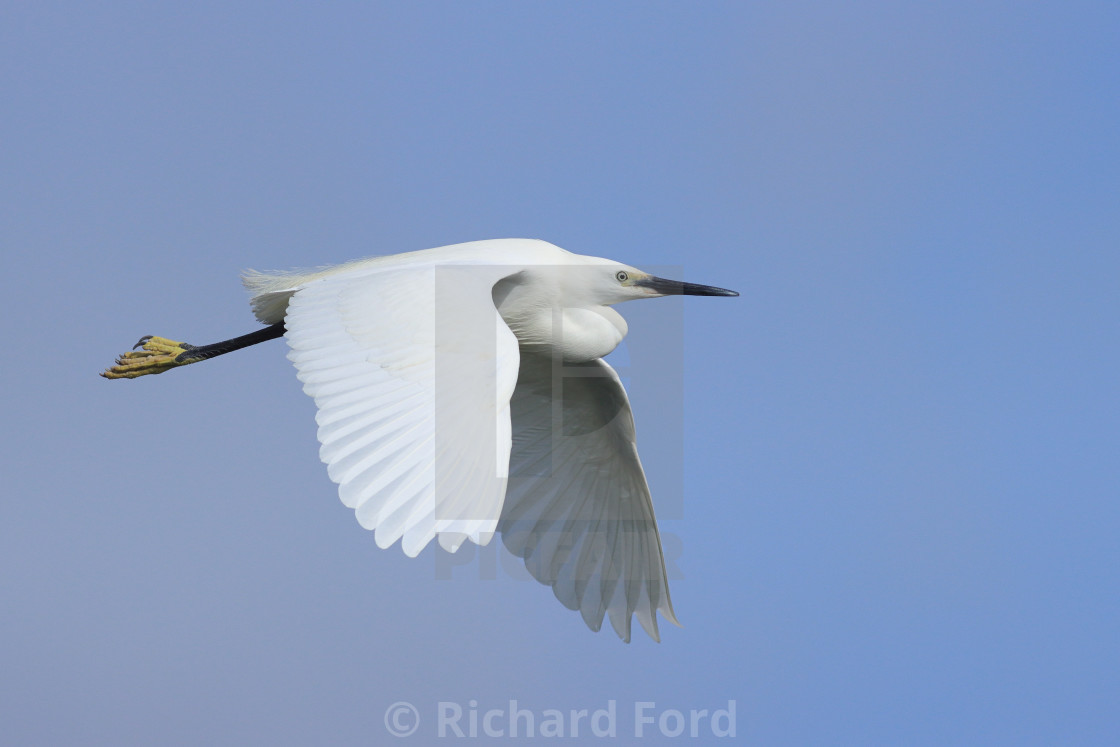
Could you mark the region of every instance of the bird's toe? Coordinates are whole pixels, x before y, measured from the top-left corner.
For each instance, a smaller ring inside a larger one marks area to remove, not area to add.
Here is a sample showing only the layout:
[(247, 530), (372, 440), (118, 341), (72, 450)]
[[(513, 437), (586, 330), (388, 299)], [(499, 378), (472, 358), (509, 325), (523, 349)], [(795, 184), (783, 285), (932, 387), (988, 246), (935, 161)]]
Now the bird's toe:
[(140, 376), (157, 374), (195, 361), (182, 355), (196, 346), (156, 336), (148, 335), (141, 338), (133, 350), (122, 353), (117, 358), (114, 365), (100, 374), (105, 378), (111, 379), (126, 378), (136, 378)]

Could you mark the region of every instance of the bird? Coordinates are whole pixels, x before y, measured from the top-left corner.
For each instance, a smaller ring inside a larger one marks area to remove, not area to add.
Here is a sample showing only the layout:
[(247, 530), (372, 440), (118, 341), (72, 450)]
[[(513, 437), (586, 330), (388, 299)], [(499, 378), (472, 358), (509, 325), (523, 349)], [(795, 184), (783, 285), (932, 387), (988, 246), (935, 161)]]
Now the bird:
[(321, 459), (343, 502), (384, 549), (399, 541), (404, 554), (414, 557), (432, 541), (453, 553), (467, 540), (483, 546), (499, 533), (506, 548), (595, 632), (607, 617), (619, 638), (629, 643), (634, 616), (652, 640), (661, 641), (657, 614), (677, 626), (651, 494), (637, 451), (633, 415), (619, 376), (603, 358), (619, 345), (629, 328), (613, 306), (625, 301), (673, 295), (738, 296), (736, 291), (661, 278), (612, 260), (576, 254), (537, 239), (491, 239), (371, 258), (305, 271), (243, 273), (254, 317), (266, 326), (246, 335), (200, 347), (148, 334), (100, 375), (122, 380), (161, 373), (283, 336), (304, 391), (315, 400)]

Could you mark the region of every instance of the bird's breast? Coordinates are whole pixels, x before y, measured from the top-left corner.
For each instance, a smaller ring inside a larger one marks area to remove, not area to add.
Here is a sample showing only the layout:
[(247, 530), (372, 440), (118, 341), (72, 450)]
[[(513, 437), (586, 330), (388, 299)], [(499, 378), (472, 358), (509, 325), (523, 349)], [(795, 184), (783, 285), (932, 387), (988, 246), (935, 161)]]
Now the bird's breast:
[(591, 307), (547, 307), (539, 308), (528, 314), (510, 315), (502, 314), (523, 349), (541, 353), (558, 351), (566, 362), (588, 361), (603, 357), (615, 349), (627, 333), (627, 324), (620, 314), (606, 306)]

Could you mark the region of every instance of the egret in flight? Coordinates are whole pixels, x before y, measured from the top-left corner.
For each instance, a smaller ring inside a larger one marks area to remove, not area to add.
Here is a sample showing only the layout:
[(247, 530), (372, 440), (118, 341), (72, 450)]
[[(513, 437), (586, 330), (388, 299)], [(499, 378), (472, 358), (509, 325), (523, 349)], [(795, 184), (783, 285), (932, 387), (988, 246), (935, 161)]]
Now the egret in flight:
[(507, 548), (569, 609), (578, 610), (591, 630), (599, 630), (606, 614), (620, 638), (629, 642), (633, 615), (652, 638), (659, 641), (657, 614), (678, 625), (672, 606), (651, 496), (635, 445), (635, 431), (628, 399), (616, 372), (603, 360), (627, 335), (627, 323), (612, 306), (624, 301), (670, 295), (737, 296), (735, 291), (659, 278), (616, 261), (574, 254), (539, 240), (504, 239), (473, 242), (363, 260), (313, 271), (282, 273), (247, 272), (243, 277), (256, 318), (267, 327), (240, 337), (200, 347), (148, 335), (101, 375), (113, 379), (156, 374), (283, 336), (303, 387), (316, 403), (320, 456), (343, 501), (383, 549), (398, 541), (406, 555), (415, 556), (434, 539), (454, 553), (466, 539), (483, 546), (498, 532)]

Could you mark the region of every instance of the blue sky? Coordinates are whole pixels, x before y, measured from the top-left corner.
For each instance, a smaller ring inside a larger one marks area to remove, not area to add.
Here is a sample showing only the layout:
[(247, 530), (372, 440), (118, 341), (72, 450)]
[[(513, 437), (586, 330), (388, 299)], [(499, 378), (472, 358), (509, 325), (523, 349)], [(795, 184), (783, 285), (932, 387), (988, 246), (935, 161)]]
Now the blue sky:
[[(735, 707), (737, 734), (743, 744), (1108, 744), (1120, 733), (1118, 381), (1120, 222), (1117, 206), (1120, 12), (1115, 3), (207, 3), (9, 3), (0, 8), (0, 234), (6, 266), (0, 521), (0, 726), (18, 743), (380, 744), (387, 706), (407, 700), (421, 712), (413, 743), (437, 742), (436, 704), (595, 710), (615, 700), (619, 736), (633, 734), (635, 702), (681, 711)], [(313, 408), (276, 342), (160, 377), (108, 383), (95, 374), (143, 333), (207, 343), (254, 329), (238, 271), (312, 266), (463, 241), (522, 235), (741, 291), (740, 299), (679, 299), (621, 308), (632, 323), (625, 363), (641, 448), (676, 573), (671, 590), (682, 629), (664, 626), (662, 643), (591, 633), (542, 586), (516, 578), (493, 546), (452, 566), (431, 547), (415, 560), (377, 546), (339, 501), (317, 457)]]

